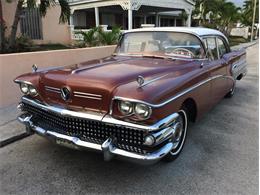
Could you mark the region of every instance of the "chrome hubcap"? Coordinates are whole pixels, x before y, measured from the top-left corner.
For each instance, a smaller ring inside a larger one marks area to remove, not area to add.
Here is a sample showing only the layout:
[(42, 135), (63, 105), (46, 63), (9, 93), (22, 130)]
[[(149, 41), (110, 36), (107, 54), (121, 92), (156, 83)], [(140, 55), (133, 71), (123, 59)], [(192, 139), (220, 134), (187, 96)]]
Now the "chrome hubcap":
[(179, 123), (178, 121), (174, 127), (176, 129), (175, 133), (173, 137), (173, 140), (172, 140), (174, 144), (173, 149), (177, 148), (177, 147), (179, 144), (181, 140), (182, 135), (184, 130), (183, 126), (183, 122), (181, 121), (179, 121)]
[(181, 114), (179, 117), (173, 127), (174, 129), (175, 127), (175, 132), (172, 138), (173, 146), (172, 151), (170, 153), (173, 155), (175, 155), (179, 153), (183, 145), (186, 135), (186, 131), (187, 119), (186, 114), (183, 110)]

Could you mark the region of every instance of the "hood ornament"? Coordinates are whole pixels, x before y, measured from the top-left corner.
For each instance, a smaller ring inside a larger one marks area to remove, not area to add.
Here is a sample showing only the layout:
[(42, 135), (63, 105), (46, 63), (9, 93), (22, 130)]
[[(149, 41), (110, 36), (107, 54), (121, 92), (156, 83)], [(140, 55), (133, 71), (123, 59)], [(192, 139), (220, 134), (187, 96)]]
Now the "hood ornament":
[(143, 85), (145, 81), (143, 76), (139, 75), (137, 78), (137, 82), (139, 85), (139, 87), (143, 87), (141, 86)]
[(32, 67), (32, 72), (37, 72), (38, 68), (36, 64), (33, 64)]

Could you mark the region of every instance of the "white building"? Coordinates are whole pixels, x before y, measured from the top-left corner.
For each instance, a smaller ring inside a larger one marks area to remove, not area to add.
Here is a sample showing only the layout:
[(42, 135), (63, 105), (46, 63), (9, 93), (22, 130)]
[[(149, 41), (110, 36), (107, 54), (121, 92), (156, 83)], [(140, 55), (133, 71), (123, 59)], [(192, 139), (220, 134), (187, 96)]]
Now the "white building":
[[(191, 26), (191, 13), (194, 7), (195, 3), (193, 0), (70, 0), (69, 2), (71, 9), (71, 16), (70, 20), (71, 30), (78, 29), (89, 29), (98, 26), (102, 25), (106, 30), (106, 28), (110, 29), (114, 26), (120, 26), (123, 30), (135, 28), (140, 28), (144, 24), (151, 24), (155, 26)], [(187, 19), (186, 21), (178, 15), (184, 11), (187, 15)]]
[[(190, 26), (191, 22), (191, 12), (194, 7), (194, 0), (69, 0), (71, 11), (70, 23), (59, 24), (60, 7), (58, 6), (51, 7), (47, 12), (46, 17), (41, 17), (38, 9), (24, 9), (18, 27), (18, 36), (25, 35), (33, 40), (37, 44), (43, 44), (56, 43), (69, 44), (73, 43), (73, 40), (83, 38), (74, 31), (86, 31), (91, 28), (102, 25), (109, 30), (114, 26), (118, 26), (125, 30), (135, 28), (140, 28), (144, 24), (158, 26)], [(7, 33), (9, 35), (15, 12), (18, 1), (7, 2), (3, 0), (3, 14), (7, 28)], [(181, 12), (186, 12), (186, 19), (180, 16)]]

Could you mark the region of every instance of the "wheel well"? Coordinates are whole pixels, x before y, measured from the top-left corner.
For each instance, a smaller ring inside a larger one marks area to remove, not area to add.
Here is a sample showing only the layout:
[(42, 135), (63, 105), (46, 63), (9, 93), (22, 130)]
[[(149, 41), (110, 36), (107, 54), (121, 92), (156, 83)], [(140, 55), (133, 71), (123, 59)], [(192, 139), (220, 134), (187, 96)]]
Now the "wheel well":
[(237, 80), (241, 80), (243, 76), (243, 74), (241, 74), (235, 79)]
[(188, 114), (188, 120), (192, 122), (195, 122), (196, 121), (197, 113), (197, 106), (195, 102), (192, 98), (187, 98), (189, 99), (186, 99), (182, 105), (185, 106), (186, 109), (188, 109), (187, 112), (188, 110), (187, 116)]

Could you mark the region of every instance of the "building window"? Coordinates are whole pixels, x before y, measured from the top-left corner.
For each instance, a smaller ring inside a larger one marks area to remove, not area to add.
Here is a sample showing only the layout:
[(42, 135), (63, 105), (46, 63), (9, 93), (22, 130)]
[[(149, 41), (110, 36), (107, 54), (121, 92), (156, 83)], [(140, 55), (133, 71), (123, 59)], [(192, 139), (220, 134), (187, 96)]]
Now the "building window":
[(102, 24), (104, 25), (108, 25), (108, 29), (112, 29), (112, 27), (116, 25), (115, 20), (116, 22), (115, 16), (114, 14), (106, 13), (102, 13), (101, 16)]
[(176, 22), (176, 26), (183, 26), (183, 20), (181, 19), (177, 19)]
[(42, 30), (42, 23), (40, 14), (38, 8), (31, 9), (25, 8), (21, 17), (21, 24), (20, 22), (21, 31), (22, 35), (24, 35), (32, 39), (43, 39)]
[(162, 28), (163, 27), (175, 26), (175, 19), (173, 18), (168, 18), (164, 17), (166, 18), (161, 18), (160, 24)]
[(148, 16), (147, 19), (147, 24), (154, 24), (155, 26), (155, 20), (156, 20), (155, 16)]

